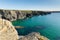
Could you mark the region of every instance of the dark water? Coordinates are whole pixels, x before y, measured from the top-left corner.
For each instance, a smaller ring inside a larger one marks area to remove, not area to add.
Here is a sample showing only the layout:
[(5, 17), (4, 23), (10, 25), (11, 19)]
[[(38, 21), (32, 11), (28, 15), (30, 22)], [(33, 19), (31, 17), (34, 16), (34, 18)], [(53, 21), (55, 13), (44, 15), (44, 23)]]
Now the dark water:
[(14, 22), (12, 22), (14, 26), (22, 26), (25, 27), (21, 29), (17, 29), (18, 33), (21, 35), (25, 35), (31, 32), (40, 32), (41, 34), (42, 35), (47, 37), (51, 40), (60, 40), (60, 13), (52, 13), (47, 15), (41, 16), (42, 15), (38, 16), (34, 16), (34, 17), (22, 20), (12, 21)]

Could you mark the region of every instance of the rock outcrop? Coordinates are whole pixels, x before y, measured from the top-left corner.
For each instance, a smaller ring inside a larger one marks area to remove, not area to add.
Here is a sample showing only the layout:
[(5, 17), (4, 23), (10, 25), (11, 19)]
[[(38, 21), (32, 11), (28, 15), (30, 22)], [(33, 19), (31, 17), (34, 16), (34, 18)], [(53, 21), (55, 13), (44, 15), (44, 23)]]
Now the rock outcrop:
[(28, 17), (30, 17), (38, 15), (45, 15), (50, 14), (50, 12), (38, 11), (33, 11), (29, 10), (31, 11), (27, 10), (28, 11), (24, 10), (0, 10), (0, 18), (6, 19), (12, 21), (19, 19), (24, 19)]
[[(34, 16), (39, 15), (46, 15), (51, 13), (49, 12), (37, 11), (26, 11), (14, 10), (0, 10), (0, 40), (49, 40), (49, 39), (43, 36), (42, 36), (38, 33), (34, 32), (24, 36), (18, 36), (18, 34), (14, 27), (11, 23), (10, 21), (13, 21), (19, 19), (23, 19)], [(19, 26), (16, 28), (20, 28)], [(24, 27), (20, 27), (22, 28)], [(8, 20), (9, 20), (9, 21), (8, 22)]]
[(45, 37), (40, 35), (40, 33), (36, 32), (34, 32), (24, 36), (18, 36), (18, 34), (14, 27), (11, 23), (10, 21), (4, 19), (0, 19), (0, 40), (49, 40), (49, 39)]
[(4, 19), (0, 19), (0, 40), (18, 40), (19, 39), (18, 34), (14, 27), (11, 23), (12, 22), (8, 22), (10, 21)]
[(45, 37), (40, 35), (40, 33), (36, 32), (32, 32), (34, 33), (31, 33), (25, 36), (20, 36), (19, 40), (49, 40), (49, 39)]

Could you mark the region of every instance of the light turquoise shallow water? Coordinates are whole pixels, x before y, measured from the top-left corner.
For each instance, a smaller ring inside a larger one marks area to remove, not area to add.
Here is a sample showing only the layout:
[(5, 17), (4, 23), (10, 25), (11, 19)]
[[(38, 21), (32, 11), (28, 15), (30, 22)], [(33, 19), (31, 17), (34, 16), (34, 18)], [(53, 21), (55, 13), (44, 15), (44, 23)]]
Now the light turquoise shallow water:
[(60, 13), (52, 13), (47, 15), (41, 16), (42, 15), (38, 16), (34, 16), (34, 17), (23, 20), (19, 20), (12, 22), (14, 26), (22, 26), (26, 28), (18, 29), (17, 28), (18, 33), (22, 35), (29, 34), (27, 33), (34, 32), (40, 32), (41, 34), (42, 35), (47, 37), (51, 40), (60, 40)]

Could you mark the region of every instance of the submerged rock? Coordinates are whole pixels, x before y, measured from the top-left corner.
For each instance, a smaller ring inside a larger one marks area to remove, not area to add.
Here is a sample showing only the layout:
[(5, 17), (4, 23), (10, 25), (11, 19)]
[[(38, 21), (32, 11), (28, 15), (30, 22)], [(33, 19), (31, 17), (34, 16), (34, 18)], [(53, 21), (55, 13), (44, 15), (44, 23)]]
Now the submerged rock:
[(11, 23), (12, 22), (8, 22), (10, 21), (4, 19), (0, 19), (0, 40), (18, 40), (19, 39), (18, 34), (14, 27)]
[(40, 33), (34, 32), (31, 33), (25, 36), (20, 36), (19, 40), (49, 40), (49, 39), (45, 37), (40, 35)]

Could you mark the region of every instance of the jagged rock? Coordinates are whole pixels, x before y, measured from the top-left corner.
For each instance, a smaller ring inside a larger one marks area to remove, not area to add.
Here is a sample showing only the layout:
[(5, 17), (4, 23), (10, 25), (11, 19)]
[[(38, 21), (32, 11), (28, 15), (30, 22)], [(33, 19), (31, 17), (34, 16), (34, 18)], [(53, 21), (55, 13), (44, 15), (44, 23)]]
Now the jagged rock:
[(40, 35), (40, 33), (34, 32), (31, 33), (25, 36), (20, 36), (20, 39), (18, 40), (49, 40), (49, 39), (45, 37)]
[(3, 19), (0, 18), (0, 40), (18, 40), (19, 39), (18, 34), (14, 27), (11, 23), (10, 21)]
[(0, 10), (0, 18), (7, 19), (7, 20), (12, 21), (19, 19), (25, 19), (25, 18), (34, 16), (39, 15), (46, 15), (50, 13), (50, 12), (38, 11), (33, 11), (29, 10), (31, 11), (27, 11), (21, 10), (23, 11), (19, 10)]

